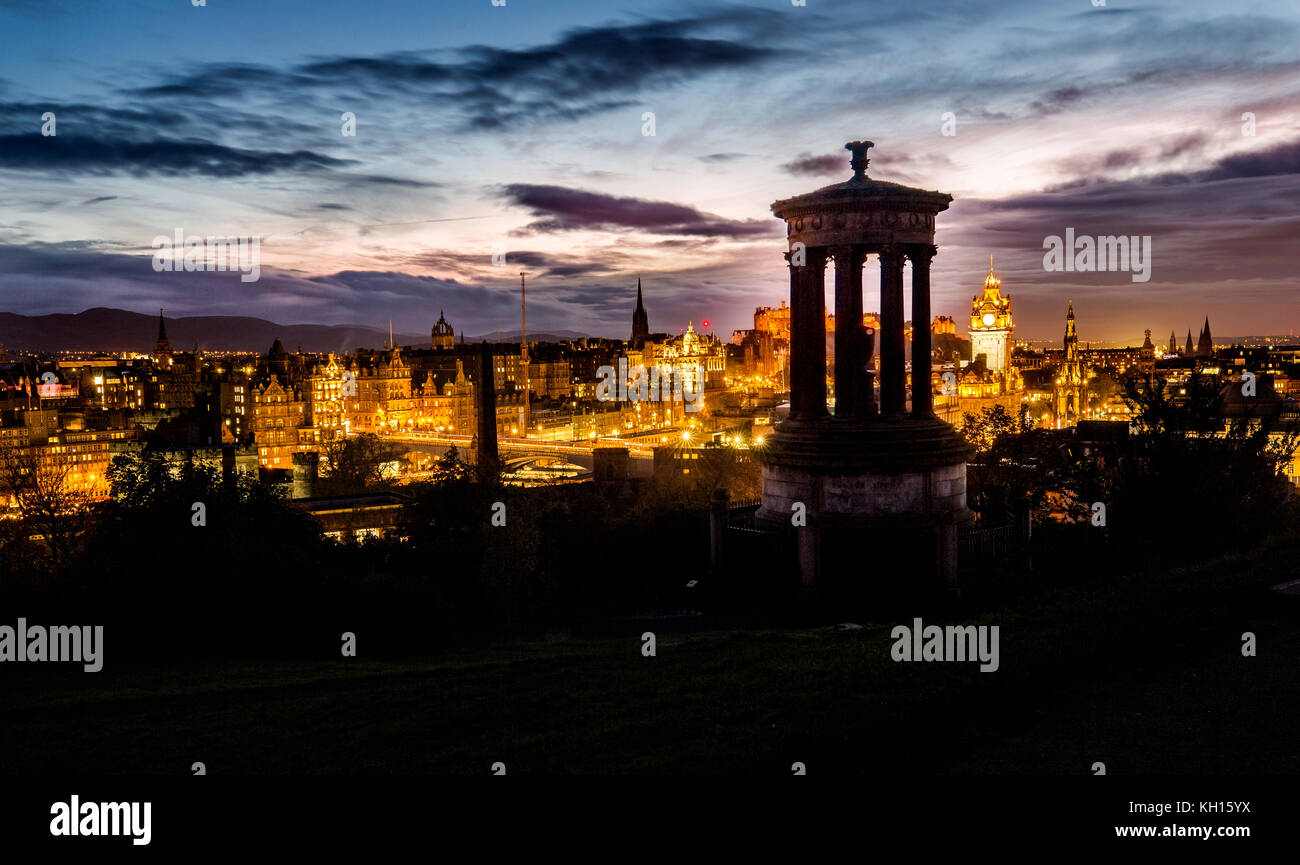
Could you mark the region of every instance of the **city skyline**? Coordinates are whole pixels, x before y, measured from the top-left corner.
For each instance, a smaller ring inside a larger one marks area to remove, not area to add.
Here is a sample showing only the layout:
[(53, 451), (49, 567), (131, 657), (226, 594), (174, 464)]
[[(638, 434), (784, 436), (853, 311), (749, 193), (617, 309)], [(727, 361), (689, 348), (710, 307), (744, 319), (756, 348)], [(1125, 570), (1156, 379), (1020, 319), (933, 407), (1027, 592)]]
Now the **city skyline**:
[[(655, 326), (668, 331), (709, 318), (720, 335), (749, 326), (753, 308), (778, 302), (789, 290), (772, 200), (849, 177), (846, 138), (872, 137), (870, 176), (949, 192), (955, 199), (936, 238), (933, 312), (961, 317), (991, 254), (1017, 307), (1018, 338), (1055, 339), (1066, 302), (1073, 299), (1096, 342), (1140, 344), (1143, 330), (1181, 332), (1209, 316), (1220, 334), (1285, 334), (1297, 320), (1291, 252), (1300, 155), (1297, 12), (1268, 2), (1251, 15), (1225, 15), (1210, 3), (1055, 8), (1013, 2), (978, 11), (942, 1), (920, 6), (923, 28), (841, 2), (789, 8), (567, 3), (431, 9), (390, 1), (363, 15), (336, 8), (316, 22), (306, 5), (140, 3), (112, 17), (56, 5), (37, 19), (29, 3), (0, 3), (0, 22), (20, 39), (0, 63), (0, 170), (9, 191), (0, 236), (0, 309), (30, 315), (109, 307), (190, 315), (252, 315), (281, 323), (357, 324), (421, 332), (439, 307), (467, 310), (456, 325), (471, 334), (518, 327), (517, 271), (529, 271), (530, 319), (538, 329), (622, 335), (634, 279), (642, 277)], [(151, 241), (178, 228), (188, 234), (261, 237), (261, 278), (246, 283), (233, 273), (154, 273)], [(1149, 282), (1124, 274), (1045, 271), (1044, 242), (1066, 235), (1152, 237)], [(163, 35), (194, 26), (198, 15), (214, 39), (183, 48)], [(44, 112), (56, 115), (56, 135), (40, 135)], [(343, 113), (355, 115), (355, 136), (341, 134)]]
[[(145, 352), (153, 342), (152, 331), (158, 316), (176, 325), (190, 319), (200, 323), (206, 336), (197, 338), (188, 332), (180, 347), (218, 354), (242, 351), (259, 352), (282, 335), (292, 343), (302, 343), (306, 331), (307, 352), (385, 349), (395, 334), (397, 345), (408, 348), (429, 342), (423, 334), (395, 329), (356, 323), (328, 325), (306, 322), (278, 322), (251, 316), (170, 315), (161, 309), (151, 314), (100, 307), (67, 314), (58, 313), (27, 317), (26, 331), (47, 333), (38, 323), (53, 317), (61, 319), (57, 331), (66, 339), (75, 334), (75, 344), (57, 344), (58, 336), (50, 336), (40, 345), (30, 345), (21, 335), (7, 347), (20, 352)], [(433, 324), (451, 328), (453, 342), (519, 342), (519, 323), (491, 332), (468, 334), (446, 319), (446, 308), (439, 308), (439, 320)], [(585, 339), (626, 341), (627, 322), (623, 324), (623, 333), (584, 333), (561, 328), (533, 331), (528, 343), (556, 343)], [(138, 347), (132, 349), (121, 336), (99, 337), (95, 328), (107, 326), (97, 318), (87, 325), (85, 317), (106, 313), (116, 334), (123, 332), (122, 311), (144, 319), (132, 338)], [(1258, 345), (1296, 340), (1293, 329), (1290, 333), (1221, 334), (1215, 336), (1215, 345)], [(964, 338), (972, 337), (972, 327), (957, 324), (967, 317), (936, 312), (930, 325), (937, 333), (947, 326)], [(1061, 343), (1061, 335), (1026, 335), (1012, 327), (1011, 345), (1042, 347)], [(1089, 334), (1085, 320), (1080, 341), (1098, 347), (1140, 347), (1142, 340), (1105, 340)], [(732, 341), (748, 332), (763, 312), (786, 306), (788, 299), (784, 297), (755, 308), (748, 327), (733, 329)], [(697, 324), (699, 331), (712, 333), (725, 341), (728, 337), (706, 320), (689, 320), (675, 332), (679, 335)], [(239, 345), (234, 333), (244, 331), (254, 325), (260, 334)], [(1173, 333), (1177, 351), (1167, 351), (1171, 356), (1180, 352), (1185, 339), (1175, 326)], [(1165, 352), (1168, 343), (1148, 327), (1157, 344), (1157, 351)], [(1204, 315), (1204, 322), (1184, 329), (1188, 337), (1198, 332), (1209, 317)], [(828, 324), (834, 320), (833, 304), (828, 301), (826, 311)], [(654, 327), (655, 332), (673, 336), (671, 328)], [(878, 310), (867, 309), (867, 318), (878, 318)], [(910, 334), (912, 320), (906, 319)], [(416, 321), (402, 326), (419, 326)], [(1072, 308), (1073, 298), (1065, 301)]]
[(425, 830), (437, 798), (382, 792), (397, 777), (640, 775), (887, 778), (867, 831), (896, 839), (934, 835), (1006, 846), (1032, 839), (1272, 838), (1300, 763), (1294, 732), (1300, 640), (1300, 298), (1294, 261), (1300, 206), (1300, 5), (1270, 0), (1243, 9), (1203, 0), (917, 0), (901, 6), (852, 0), (276, 0), (0, 0), (0, 607), (0, 671), (6, 684), (0, 771), (40, 782), (11, 785), (12, 842), (185, 849), (223, 837), (298, 851), (316, 835), (337, 850), (341, 825), (383, 852)]

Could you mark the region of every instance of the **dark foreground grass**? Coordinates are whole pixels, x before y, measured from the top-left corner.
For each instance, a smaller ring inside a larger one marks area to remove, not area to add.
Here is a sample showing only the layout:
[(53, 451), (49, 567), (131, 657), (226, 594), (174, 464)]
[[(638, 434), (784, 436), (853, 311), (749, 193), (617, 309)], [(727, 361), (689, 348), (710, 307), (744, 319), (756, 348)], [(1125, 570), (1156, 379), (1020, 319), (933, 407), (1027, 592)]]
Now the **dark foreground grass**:
[[(1296, 630), (1296, 610), (1266, 588), (1300, 570), (1300, 540), (1283, 537), (1252, 553), (1177, 572), (1098, 577), (1092, 584), (1050, 589), (1015, 609), (929, 623), (1001, 625), (1000, 670), (981, 674), (977, 664), (895, 663), (890, 658), (892, 621), (849, 631), (834, 628), (660, 633), (657, 657), (643, 657), (638, 632), (622, 639), (526, 643), (462, 648), (426, 658), (365, 660), (365, 634), (359, 635), (362, 658), (303, 661), (176, 663), (126, 669), (114, 666), (109, 641), (104, 672), (92, 675), (53, 665), (5, 665), (0, 772), (185, 773), (198, 760), (212, 773), (487, 773), (494, 762), (505, 762), (509, 773), (789, 773), (792, 762), (805, 762), (812, 772), (933, 772), (958, 763), (977, 749), (1057, 719), (1083, 700), (1097, 701), (1198, 658), (1227, 658), (1263, 692), (1296, 696), (1295, 666), (1264, 665), (1240, 655), (1241, 632), (1255, 629), (1266, 652), (1268, 634)], [(1294, 744), (1242, 738), (1241, 754), (1226, 763), (1244, 772), (1298, 772)], [(1192, 731), (1198, 718), (1173, 719)]]

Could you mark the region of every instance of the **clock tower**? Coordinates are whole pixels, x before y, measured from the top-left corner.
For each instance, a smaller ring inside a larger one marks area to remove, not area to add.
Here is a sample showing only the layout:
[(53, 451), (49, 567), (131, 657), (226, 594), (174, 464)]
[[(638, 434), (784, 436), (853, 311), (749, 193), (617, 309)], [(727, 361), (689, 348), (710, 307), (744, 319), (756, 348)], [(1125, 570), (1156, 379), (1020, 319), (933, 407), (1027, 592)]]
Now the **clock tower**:
[(1003, 296), (1000, 291), (1000, 280), (995, 276), (990, 255), (990, 268), (983, 285), (983, 293), (972, 298), (970, 333), (972, 345), (972, 358), (982, 354), (986, 356), (987, 367), (991, 372), (1006, 375), (1010, 368), (1010, 338), (1014, 328), (1010, 306), (1011, 296)]

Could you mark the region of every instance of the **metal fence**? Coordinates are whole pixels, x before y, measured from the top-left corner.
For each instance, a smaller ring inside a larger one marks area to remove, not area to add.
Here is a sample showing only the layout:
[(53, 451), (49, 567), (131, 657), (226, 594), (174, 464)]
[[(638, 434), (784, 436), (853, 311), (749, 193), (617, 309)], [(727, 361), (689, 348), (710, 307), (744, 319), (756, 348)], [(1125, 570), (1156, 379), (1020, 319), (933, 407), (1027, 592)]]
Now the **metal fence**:
[(958, 529), (958, 571), (968, 572), (980, 570), (995, 566), (1009, 565), (1021, 561), (1026, 551), (1027, 539), (1021, 525), (1015, 521), (997, 525), (985, 525), (977, 524)]

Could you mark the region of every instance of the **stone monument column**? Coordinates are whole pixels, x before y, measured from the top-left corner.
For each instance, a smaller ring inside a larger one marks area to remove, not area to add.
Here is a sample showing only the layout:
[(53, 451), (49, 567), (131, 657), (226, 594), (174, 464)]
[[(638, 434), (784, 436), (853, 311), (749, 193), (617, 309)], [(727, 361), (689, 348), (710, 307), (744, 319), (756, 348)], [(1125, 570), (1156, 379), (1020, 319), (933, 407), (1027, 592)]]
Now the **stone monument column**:
[(933, 397), (930, 378), (932, 344), (930, 298), (930, 272), (932, 259), (937, 252), (937, 247), (930, 245), (918, 245), (912, 247), (909, 254), (912, 264), (912, 415), (918, 420), (933, 417)]
[(835, 260), (835, 362), (836, 418), (858, 418), (868, 413), (869, 405), (862, 403), (863, 387), (868, 360), (866, 336), (862, 323), (863, 312), (862, 273), (866, 253), (863, 247), (857, 245), (836, 246), (830, 250)]
[(791, 291), (791, 418), (810, 420), (826, 416), (826, 377), (824, 275), (827, 252), (824, 247), (807, 247), (802, 250), (805, 264), (796, 265), (796, 252), (786, 253), (790, 262)]
[(903, 269), (906, 256), (902, 245), (890, 244), (883, 246), (880, 253), (881, 284), (880, 288), (881, 330), (881, 415), (885, 417), (897, 417), (904, 414), (906, 395), (906, 361), (904, 331), (904, 298)]

